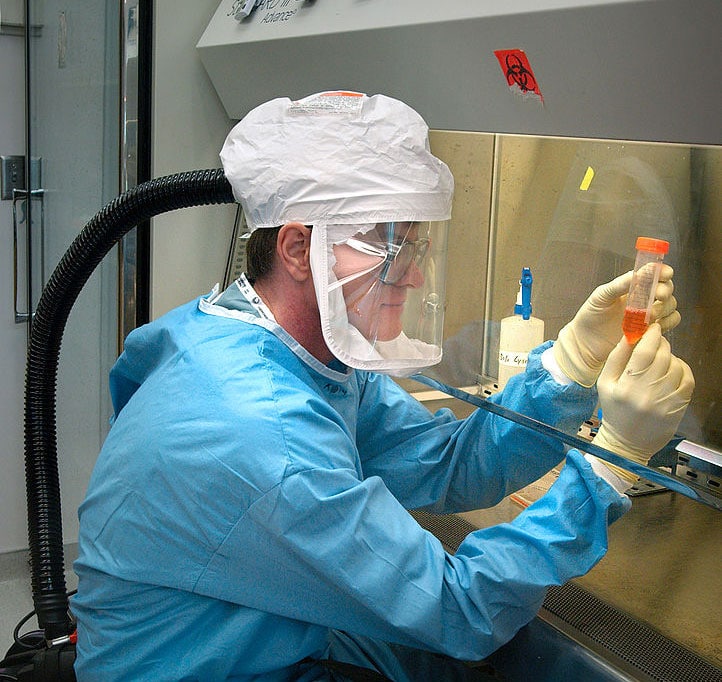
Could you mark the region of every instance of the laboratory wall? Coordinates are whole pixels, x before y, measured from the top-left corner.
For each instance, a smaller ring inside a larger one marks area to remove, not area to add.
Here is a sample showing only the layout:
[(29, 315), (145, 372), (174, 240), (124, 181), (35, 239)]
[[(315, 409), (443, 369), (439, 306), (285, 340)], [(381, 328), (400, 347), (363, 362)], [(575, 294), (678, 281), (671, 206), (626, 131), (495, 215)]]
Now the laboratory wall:
[[(218, 153), (233, 122), (228, 118), (200, 61), (195, 46), (218, 4), (218, 0), (156, 0), (155, 5), (152, 169), (154, 177), (196, 169), (221, 167)], [(152, 222), (151, 316), (155, 318), (179, 304), (209, 291), (216, 282), (222, 282), (231, 238), (234, 210), (229, 205), (185, 210), (155, 218)], [(243, 87), (254, 78), (254, 66), (250, 64), (237, 74), (238, 87)]]

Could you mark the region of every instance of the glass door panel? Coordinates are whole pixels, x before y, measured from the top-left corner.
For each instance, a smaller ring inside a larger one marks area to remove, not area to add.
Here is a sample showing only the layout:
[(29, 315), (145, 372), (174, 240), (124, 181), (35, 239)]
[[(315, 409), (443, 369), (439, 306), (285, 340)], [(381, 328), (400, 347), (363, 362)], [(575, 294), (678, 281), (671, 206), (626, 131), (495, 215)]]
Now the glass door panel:
[[(116, 3), (87, 0), (47, 0), (42, 3), (27, 3), (31, 30), (29, 49), (28, 157), (39, 159), (42, 169), (41, 199), (29, 202), (33, 228), (42, 222), (31, 242), (34, 251), (33, 266), (36, 280), (46, 281), (71, 242), (91, 217), (119, 192), (119, 42), (121, 13)], [(113, 251), (96, 269), (73, 308), (64, 335), (59, 367), (57, 401), (58, 455), (63, 508), (64, 541), (75, 542), (77, 535), (77, 507), (82, 498), (94, 462), (107, 429), (111, 409), (107, 392), (107, 373), (117, 353), (117, 256)], [(33, 299), (37, 298), (39, 286), (33, 285)]]

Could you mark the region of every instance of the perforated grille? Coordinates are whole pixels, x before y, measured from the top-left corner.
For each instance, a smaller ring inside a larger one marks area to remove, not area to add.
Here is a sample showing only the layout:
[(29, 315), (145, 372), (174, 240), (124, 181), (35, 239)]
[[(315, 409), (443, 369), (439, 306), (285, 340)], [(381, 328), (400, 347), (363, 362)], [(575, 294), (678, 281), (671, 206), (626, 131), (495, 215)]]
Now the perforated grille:
[(453, 514), (449, 515), (436, 515), (421, 511), (413, 511), (412, 515), (421, 526), (440, 540), (445, 549), (449, 552), (454, 553), (466, 536), (477, 528), (462, 518)]
[(548, 592), (543, 607), (576, 630), (636, 668), (642, 671), (652, 679), (661, 682), (722, 682), (722, 671), (687, 649), (668, 639), (651, 628), (598, 599), (572, 582), (559, 587), (552, 587)]

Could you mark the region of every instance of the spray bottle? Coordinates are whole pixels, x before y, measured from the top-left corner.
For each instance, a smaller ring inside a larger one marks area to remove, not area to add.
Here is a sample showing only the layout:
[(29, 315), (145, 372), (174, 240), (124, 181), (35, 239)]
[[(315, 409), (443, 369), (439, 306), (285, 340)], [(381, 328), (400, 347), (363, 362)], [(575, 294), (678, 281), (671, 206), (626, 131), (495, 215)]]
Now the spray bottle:
[(531, 316), (532, 310), (531, 302), (532, 280), (531, 270), (523, 267), (520, 281), (520, 285), (516, 303), (514, 307), (514, 315), (502, 319), (500, 330), (499, 370), (498, 383), (500, 390), (504, 387), (510, 377), (524, 371), (526, 366), (529, 352), (544, 341), (544, 321)]

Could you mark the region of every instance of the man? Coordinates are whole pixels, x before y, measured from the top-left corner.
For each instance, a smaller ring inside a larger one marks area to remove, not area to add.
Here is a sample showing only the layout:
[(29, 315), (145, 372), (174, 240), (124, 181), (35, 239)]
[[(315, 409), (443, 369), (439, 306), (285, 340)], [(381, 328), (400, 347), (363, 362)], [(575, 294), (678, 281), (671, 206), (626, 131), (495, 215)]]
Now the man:
[[(399, 680), (483, 679), (483, 673), (451, 659), (482, 660), (535, 616), (547, 588), (588, 571), (607, 550), (607, 526), (629, 508), (624, 473), (571, 449), (559, 478), (547, 495), (511, 523), (470, 533), (453, 557), (406, 512), (408, 508), (447, 513), (490, 506), (553, 468), (565, 455), (562, 445), (481, 410), (459, 421), (448, 410), (432, 415), (386, 375), (413, 373), (440, 361), (444, 255), (453, 184), (449, 170), (429, 152), (426, 126), (416, 112), (394, 99), (350, 93), (323, 93), (295, 102), (280, 98), (256, 108), (230, 132), (222, 153), (225, 171), (254, 231), (248, 247), (248, 272), (228, 289), (187, 304), (131, 334), (110, 378), (116, 415), (80, 511), (79, 591), (72, 604), (78, 620), (78, 680), (294, 680), (365, 679), (344, 662)], [(620, 324), (630, 273), (596, 290), (555, 341), (532, 352), (525, 374), (514, 378), (496, 399), (511, 408), (574, 433), (599, 399), (606, 415), (597, 442), (643, 463), (671, 437), (689, 401), (694, 383), (688, 367), (673, 355), (661, 332), (679, 322), (668, 265), (657, 289), (656, 322), (633, 350), (621, 339)]]

